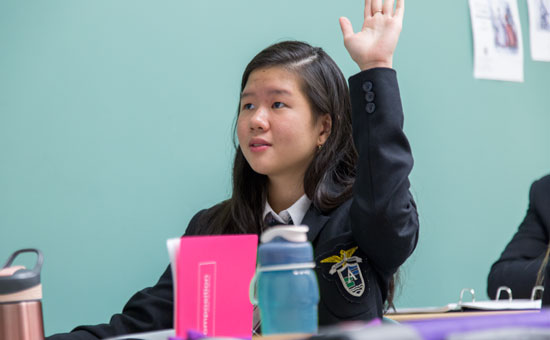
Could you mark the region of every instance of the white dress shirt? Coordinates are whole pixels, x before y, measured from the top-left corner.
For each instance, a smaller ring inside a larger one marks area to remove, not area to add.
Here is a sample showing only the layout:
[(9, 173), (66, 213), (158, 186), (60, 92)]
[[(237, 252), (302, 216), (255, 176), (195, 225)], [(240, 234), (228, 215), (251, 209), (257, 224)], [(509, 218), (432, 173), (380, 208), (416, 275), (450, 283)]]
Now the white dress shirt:
[(288, 224), (291, 218), (294, 225), (300, 225), (305, 215), (311, 204), (311, 200), (304, 194), (291, 206), (287, 209), (282, 211), (278, 214), (272, 209), (267, 199), (264, 206), (263, 221), (270, 212), (276, 220), (282, 224)]

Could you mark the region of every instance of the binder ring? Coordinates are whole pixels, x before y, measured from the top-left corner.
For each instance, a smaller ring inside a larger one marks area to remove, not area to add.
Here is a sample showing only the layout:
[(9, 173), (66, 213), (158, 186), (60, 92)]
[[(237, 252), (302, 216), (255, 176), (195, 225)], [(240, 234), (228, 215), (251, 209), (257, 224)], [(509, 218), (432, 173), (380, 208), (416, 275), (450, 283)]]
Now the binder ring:
[(475, 302), (475, 290), (472, 288), (463, 288), (460, 293), (460, 298), (458, 304), (459, 306), (462, 305), (463, 301), (463, 297), (465, 292), (469, 292), (472, 297), (472, 298), (471, 302)]
[(495, 300), (499, 300), (500, 299), (500, 295), (502, 291), (505, 291), (508, 295), (508, 300), (511, 302), (513, 298), (512, 295), (512, 291), (509, 287), (505, 286), (502, 286), (497, 289)]
[(544, 291), (544, 287), (540, 285), (533, 287), (531, 297), (531, 301), (537, 300), (537, 294), (539, 291), (541, 292), (540, 299), (542, 299), (542, 294)]

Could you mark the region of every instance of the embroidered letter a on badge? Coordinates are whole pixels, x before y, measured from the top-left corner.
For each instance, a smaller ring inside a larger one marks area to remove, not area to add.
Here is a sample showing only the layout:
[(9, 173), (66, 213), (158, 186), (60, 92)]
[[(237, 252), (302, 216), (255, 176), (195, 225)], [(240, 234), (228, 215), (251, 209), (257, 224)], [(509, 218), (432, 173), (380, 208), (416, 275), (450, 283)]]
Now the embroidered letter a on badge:
[(337, 272), (343, 286), (347, 292), (354, 296), (361, 297), (365, 290), (365, 285), (359, 264), (362, 263), (362, 259), (357, 256), (352, 256), (359, 247), (354, 247), (347, 250), (340, 250), (340, 255), (334, 255), (321, 260), (321, 263), (334, 263), (329, 272), (332, 276)]

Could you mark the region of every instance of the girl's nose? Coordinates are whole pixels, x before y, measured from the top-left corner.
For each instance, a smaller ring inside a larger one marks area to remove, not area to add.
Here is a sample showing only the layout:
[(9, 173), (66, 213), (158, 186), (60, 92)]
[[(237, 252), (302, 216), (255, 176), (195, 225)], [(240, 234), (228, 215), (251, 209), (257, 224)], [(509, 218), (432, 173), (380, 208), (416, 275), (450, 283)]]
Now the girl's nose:
[(265, 131), (269, 128), (268, 113), (263, 107), (259, 107), (250, 118), (250, 129), (253, 130), (258, 130)]

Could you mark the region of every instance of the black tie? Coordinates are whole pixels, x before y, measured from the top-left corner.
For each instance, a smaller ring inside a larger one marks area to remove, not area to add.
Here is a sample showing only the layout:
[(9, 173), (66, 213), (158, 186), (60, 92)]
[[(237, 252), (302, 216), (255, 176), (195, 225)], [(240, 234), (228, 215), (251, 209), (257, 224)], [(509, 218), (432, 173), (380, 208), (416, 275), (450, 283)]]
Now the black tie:
[(267, 227), (271, 227), (279, 225), (292, 225), (294, 224), (291, 217), (289, 217), (289, 219), (288, 223), (282, 223), (280, 222), (276, 219), (275, 218), (271, 212), (267, 214), (265, 218), (265, 223)]

